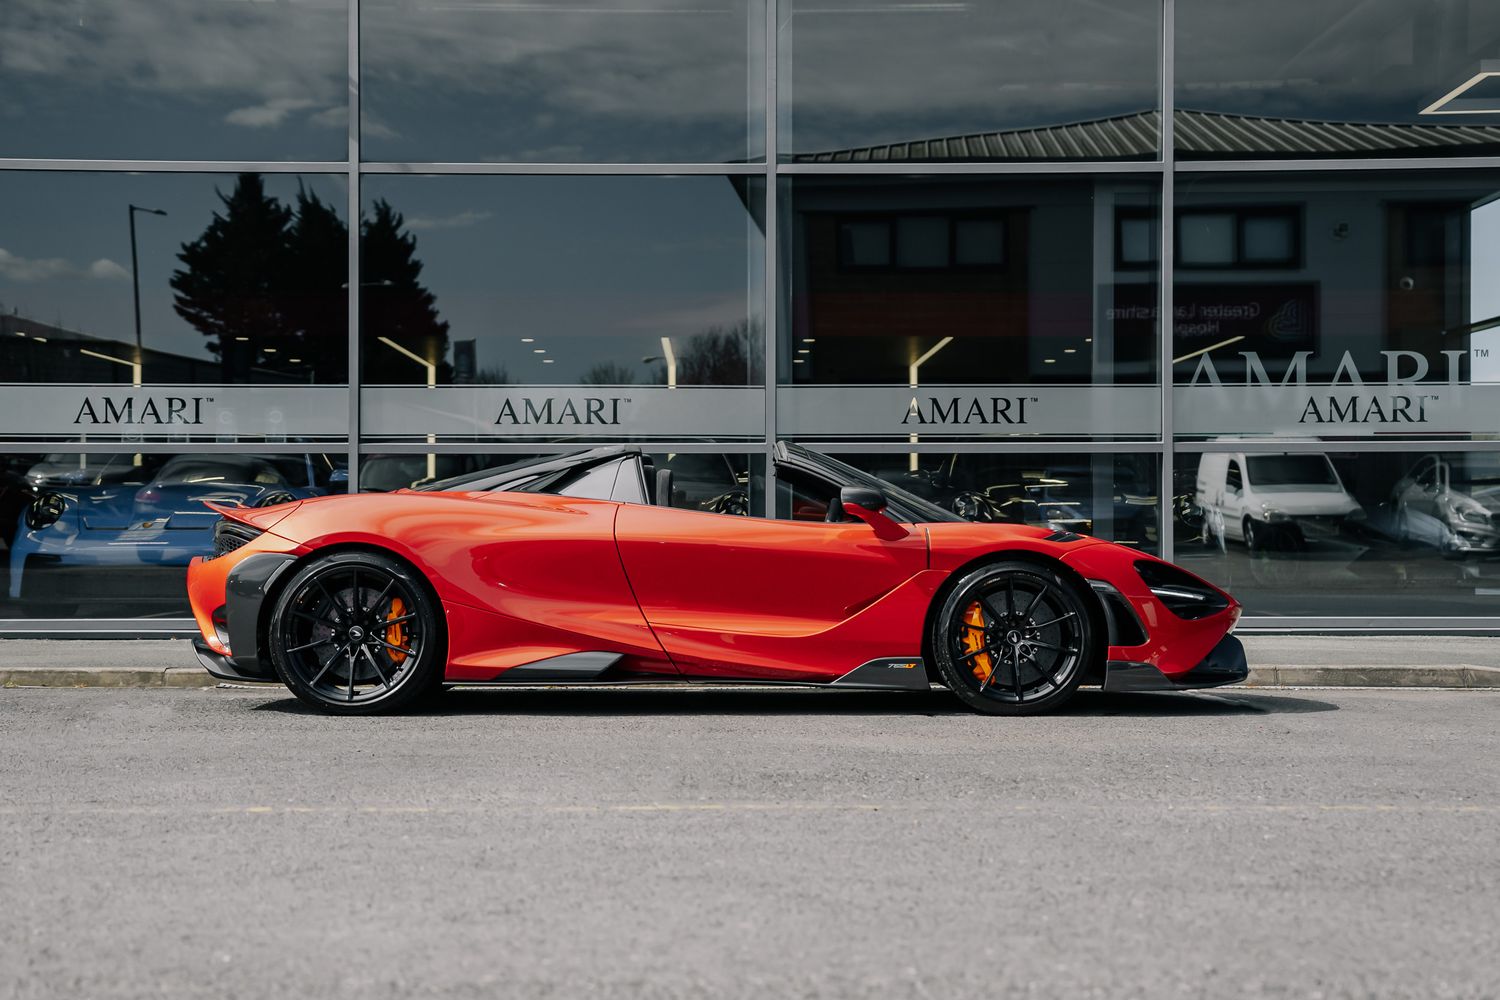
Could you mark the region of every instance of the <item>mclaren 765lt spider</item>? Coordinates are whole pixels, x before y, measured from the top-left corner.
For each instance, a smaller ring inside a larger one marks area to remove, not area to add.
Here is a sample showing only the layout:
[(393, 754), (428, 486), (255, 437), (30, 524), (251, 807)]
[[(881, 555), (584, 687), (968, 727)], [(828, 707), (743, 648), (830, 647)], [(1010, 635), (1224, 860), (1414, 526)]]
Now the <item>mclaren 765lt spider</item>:
[(218, 506), (214, 554), (194, 561), (187, 576), (201, 662), (217, 678), (282, 681), (299, 699), (331, 713), (368, 713), (407, 706), (446, 685), (659, 681), (794, 683), (850, 688), (921, 689), (939, 683), (981, 713), (1030, 714), (1058, 707), (1082, 684), (1131, 691), (1208, 687), (1242, 680), (1248, 671), (1240, 642), (1230, 633), (1241, 609), (1229, 595), (1195, 576), (1138, 550), (1046, 526), (973, 523), (841, 462), (796, 446), (780, 445), (774, 457), (776, 519), (747, 516), (765, 503), (763, 477), (743, 471), (708, 489), (692, 464), (619, 446), (523, 463), (391, 493), (324, 496), (259, 508)]

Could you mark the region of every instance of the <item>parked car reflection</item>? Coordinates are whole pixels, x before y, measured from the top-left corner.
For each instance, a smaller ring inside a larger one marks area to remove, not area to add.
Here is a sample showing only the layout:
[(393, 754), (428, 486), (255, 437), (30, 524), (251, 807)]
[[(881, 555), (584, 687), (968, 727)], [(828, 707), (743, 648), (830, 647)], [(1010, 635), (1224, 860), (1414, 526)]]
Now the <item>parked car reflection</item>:
[(1336, 537), (1349, 519), (1363, 516), (1363, 506), (1350, 495), (1329, 458), (1322, 453), (1287, 453), (1255, 454), (1215, 452), (1202, 455), (1198, 468), (1195, 501), (1203, 513), (1203, 539), (1243, 542), (1249, 550), (1270, 552), (1302, 549), (1309, 537)]
[(252, 506), (268, 506), (338, 490), (342, 469), (323, 456), (185, 455), (171, 458), (145, 482), (118, 482), (41, 490), (20, 515), (10, 554), (9, 596), (34, 612), (49, 616), (69, 616), (82, 605), (183, 605), (182, 575), (191, 557), (212, 552), (212, 529), (219, 516), (204, 506), (205, 501)]
[(1475, 474), (1461, 465), (1457, 466), (1435, 455), (1425, 455), (1393, 487), (1391, 498), (1395, 535), (1404, 544), (1435, 548), (1450, 556), (1493, 553), (1500, 549), (1500, 531), (1494, 518), (1500, 511), (1500, 474), (1492, 470), (1483, 475)]

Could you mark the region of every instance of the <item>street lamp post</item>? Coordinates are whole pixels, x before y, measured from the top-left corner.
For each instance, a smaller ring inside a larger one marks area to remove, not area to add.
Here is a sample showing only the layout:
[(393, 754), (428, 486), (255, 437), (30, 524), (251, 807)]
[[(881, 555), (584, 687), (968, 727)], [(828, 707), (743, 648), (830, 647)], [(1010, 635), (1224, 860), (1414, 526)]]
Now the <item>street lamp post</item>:
[(136, 351), (136, 365), (140, 366), (143, 361), (143, 352), (138, 273), (138, 261), (136, 241), (135, 214), (141, 212), (161, 216), (168, 215), (164, 210), (145, 208), (129, 203), (128, 208), (129, 228), (131, 251), (134, 316), (134, 327)]

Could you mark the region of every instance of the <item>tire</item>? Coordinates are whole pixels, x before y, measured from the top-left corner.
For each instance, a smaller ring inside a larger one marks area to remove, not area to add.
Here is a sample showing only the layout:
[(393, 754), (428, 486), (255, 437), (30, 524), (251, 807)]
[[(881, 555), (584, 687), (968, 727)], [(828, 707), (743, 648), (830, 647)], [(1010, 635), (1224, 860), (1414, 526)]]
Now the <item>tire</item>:
[(1242, 528), (1243, 537), (1247, 550), (1254, 552), (1260, 548), (1260, 543), (1259, 532), (1252, 518), (1247, 517), (1243, 519)]
[(304, 703), (330, 714), (359, 715), (398, 711), (426, 698), (441, 684), (446, 658), (446, 645), (438, 603), (424, 579), (404, 564), (375, 552), (351, 551), (316, 558), (298, 570), (281, 590), (268, 621), (268, 650), (278, 678)]
[(1000, 715), (1032, 715), (1055, 709), (1072, 697), (1096, 652), (1098, 639), (1085, 594), (1069, 579), (1045, 565), (1022, 561), (1003, 561), (982, 566), (966, 574), (946, 595), (934, 616), (928, 645), (942, 681), (970, 707), (982, 713)]

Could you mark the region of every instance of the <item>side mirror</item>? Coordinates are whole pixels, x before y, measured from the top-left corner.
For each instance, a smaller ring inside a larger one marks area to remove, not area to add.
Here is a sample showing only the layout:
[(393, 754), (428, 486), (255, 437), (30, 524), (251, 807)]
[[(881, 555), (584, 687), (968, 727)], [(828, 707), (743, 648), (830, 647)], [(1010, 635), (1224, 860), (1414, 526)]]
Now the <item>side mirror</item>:
[(904, 537), (909, 533), (907, 529), (885, 514), (887, 503), (885, 496), (880, 490), (867, 487), (846, 486), (841, 489), (839, 499), (844, 511), (871, 526), (878, 537), (887, 540), (896, 540)]

